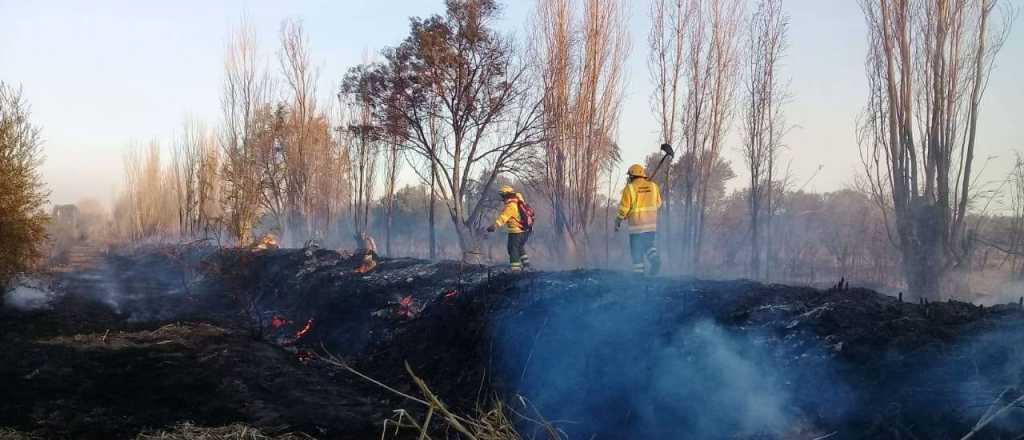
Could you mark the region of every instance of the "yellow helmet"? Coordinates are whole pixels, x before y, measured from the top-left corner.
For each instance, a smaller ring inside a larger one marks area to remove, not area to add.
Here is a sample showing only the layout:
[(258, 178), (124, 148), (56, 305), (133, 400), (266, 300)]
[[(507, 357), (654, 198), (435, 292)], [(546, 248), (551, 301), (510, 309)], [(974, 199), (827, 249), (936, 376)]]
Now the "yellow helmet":
[(502, 185), (499, 190), (499, 194), (505, 196), (503, 195), (508, 195), (516, 193), (512, 186), (508, 185)]
[(632, 177), (638, 177), (647, 178), (645, 170), (643, 166), (639, 164), (632, 164), (628, 169), (627, 174)]

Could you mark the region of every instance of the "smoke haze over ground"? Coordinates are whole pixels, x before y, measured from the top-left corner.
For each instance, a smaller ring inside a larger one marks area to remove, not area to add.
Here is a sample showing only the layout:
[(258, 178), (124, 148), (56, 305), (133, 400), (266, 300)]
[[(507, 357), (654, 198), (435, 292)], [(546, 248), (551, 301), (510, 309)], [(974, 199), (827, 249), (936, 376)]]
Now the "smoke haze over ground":
[[(651, 293), (643, 283), (593, 286), (602, 290), (570, 294), (571, 299), (542, 301), (499, 321), (495, 335), (498, 349), (507, 355), (501, 372), (518, 384), (518, 391), (548, 419), (566, 421), (561, 427), (573, 438), (587, 438), (597, 432), (604, 438), (718, 438), (728, 435), (748, 436), (767, 435), (780, 438), (805, 433), (815, 427), (804, 425), (807, 419), (825, 417), (833, 423), (842, 419), (849, 394), (848, 387), (835, 376), (831, 358), (816, 341), (787, 341), (783, 347), (776, 346), (767, 330), (756, 328), (726, 328), (715, 322), (708, 310), (688, 310), (664, 301), (663, 292)], [(820, 405), (820, 413), (804, 415), (791, 394), (796, 392)], [(816, 360), (803, 365), (781, 352), (791, 346), (806, 346), (800, 356)]]
[(24, 311), (42, 310), (50, 307), (55, 295), (38, 280), (24, 279), (17, 280), (15, 286), (3, 296), (3, 305)]

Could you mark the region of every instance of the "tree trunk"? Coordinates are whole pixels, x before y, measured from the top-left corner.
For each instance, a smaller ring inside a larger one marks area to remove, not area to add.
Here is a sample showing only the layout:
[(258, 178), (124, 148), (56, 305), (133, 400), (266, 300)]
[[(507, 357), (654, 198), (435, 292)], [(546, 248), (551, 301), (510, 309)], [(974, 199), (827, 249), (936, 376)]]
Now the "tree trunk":
[(935, 300), (942, 298), (941, 287), (945, 281), (942, 250), (941, 207), (927, 202), (921, 198), (916, 198), (912, 203), (909, 228), (905, 229), (901, 238), (904, 270), (909, 292), (913, 296)]
[(481, 239), (480, 235), (465, 223), (460, 220), (455, 222), (455, 227), (459, 242), (460, 248), (462, 252), (462, 261), (471, 264), (482, 264), (482, 254), (480, 250)]
[(561, 245), (559, 251), (561, 258), (561, 263), (564, 267), (574, 269), (582, 267), (580, 263), (579, 252), (571, 226), (565, 214), (564, 207), (560, 206), (554, 207), (555, 215), (555, 231), (558, 241)]
[(391, 206), (389, 206), (387, 216), (385, 228), (385, 252), (388, 257), (393, 256), (392, 247), (392, 228), (393, 210)]
[(431, 260), (437, 260), (436, 232), (435, 222), (436, 200), (436, 193), (435, 189), (436, 185), (436, 166), (432, 162), (431, 169), (431, 177), (428, 219), (429, 229), (429, 255)]
[(673, 249), (670, 245), (672, 238), (672, 227), (674, 219), (672, 216), (671, 176), (672, 160), (669, 160), (666, 166), (665, 175), (665, 183), (663, 197), (665, 209), (664, 216), (665, 219), (663, 231), (659, 234), (661, 237), (661, 241), (666, 245), (662, 247), (665, 253), (665, 259), (669, 261), (673, 261)]
[(760, 278), (761, 268), (760, 228), (758, 211), (759, 207), (752, 203), (751, 214), (751, 239), (750, 272), (751, 277), (756, 280)]

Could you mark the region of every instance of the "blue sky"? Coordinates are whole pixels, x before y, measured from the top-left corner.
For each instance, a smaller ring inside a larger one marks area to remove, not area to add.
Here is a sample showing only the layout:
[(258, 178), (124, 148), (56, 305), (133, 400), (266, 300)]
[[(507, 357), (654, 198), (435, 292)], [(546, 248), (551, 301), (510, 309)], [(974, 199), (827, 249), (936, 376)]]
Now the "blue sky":
[[(52, 191), (52, 203), (70, 203), (89, 196), (107, 204), (121, 181), (121, 154), (131, 141), (168, 140), (189, 116), (214, 125), (219, 121), (219, 92), (226, 39), (243, 14), (258, 31), (265, 57), (275, 56), (277, 31), (283, 18), (300, 18), (310, 36), (315, 64), (320, 68), (320, 91), (328, 97), (347, 68), (360, 62), (365, 54), (399, 42), (407, 33), (409, 16), (423, 16), (442, 11), (443, 0), (256, 1), (252, 0), (149, 2), (127, 1), (38, 1), (0, 0), (0, 80), (21, 86), (33, 108), (34, 120), (44, 128), (47, 160), (42, 172)], [(795, 180), (810, 190), (828, 191), (845, 187), (860, 170), (854, 132), (855, 119), (865, 101), (866, 85), (864, 78), (865, 29), (859, 7), (854, 0), (788, 0), (784, 6), (791, 17), (790, 49), (785, 60), (785, 70), (792, 80), (793, 99), (786, 111), (795, 129), (788, 134), (786, 157)], [(1015, 150), (1024, 150), (1024, 132), (1019, 128), (1024, 97), (1024, 31), (1018, 22), (1000, 56), (983, 104), (978, 141), (981, 158), (996, 156), (986, 167), (986, 180), (1001, 179), (1008, 170)], [(638, 0), (630, 3), (632, 51), (628, 64), (626, 98), (619, 138), (627, 162), (636, 161), (655, 149), (659, 142), (647, 102), (651, 90), (646, 65), (647, 1)], [(533, 1), (507, 1), (500, 27), (522, 37)], [(736, 143), (727, 146), (725, 154), (743, 177)]]

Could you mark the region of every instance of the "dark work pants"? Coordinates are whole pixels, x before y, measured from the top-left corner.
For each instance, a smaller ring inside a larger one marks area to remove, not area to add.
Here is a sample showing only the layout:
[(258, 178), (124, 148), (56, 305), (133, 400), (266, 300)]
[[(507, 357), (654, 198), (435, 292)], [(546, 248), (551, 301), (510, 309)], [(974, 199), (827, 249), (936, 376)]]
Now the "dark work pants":
[(526, 252), (525, 248), (531, 232), (522, 232), (520, 233), (508, 233), (508, 240), (507, 249), (508, 251), (510, 264), (513, 271), (521, 270), (524, 265), (529, 266), (529, 257)]
[(630, 247), (633, 266), (633, 271), (641, 274), (645, 272), (645, 261), (650, 264), (650, 274), (657, 274), (660, 268), (660, 259), (655, 246), (656, 236), (656, 232), (630, 233)]

